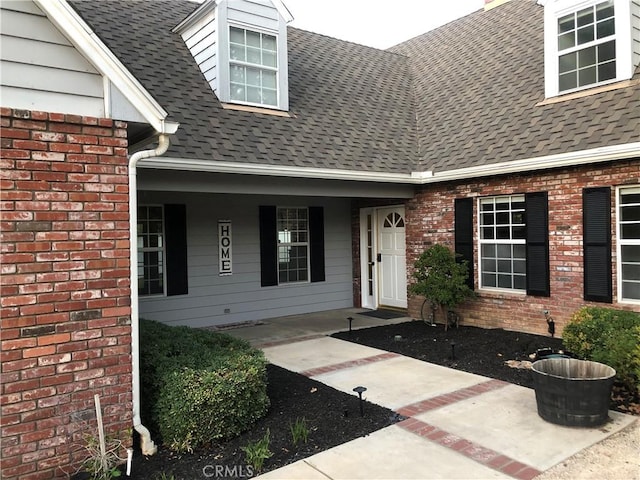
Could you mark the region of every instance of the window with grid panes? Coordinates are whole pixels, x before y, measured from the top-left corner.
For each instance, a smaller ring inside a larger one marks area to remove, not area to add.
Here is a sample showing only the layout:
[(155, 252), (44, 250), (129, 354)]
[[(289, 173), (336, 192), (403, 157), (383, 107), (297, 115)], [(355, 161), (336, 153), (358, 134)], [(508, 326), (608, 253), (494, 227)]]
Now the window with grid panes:
[(278, 77), (277, 40), (276, 36), (233, 26), (230, 26), (229, 43), (230, 99), (234, 101), (259, 105), (278, 106)]
[(479, 199), (480, 257), (480, 284), (481, 288), (507, 289), (521, 291), (526, 291), (526, 235), (525, 212), (525, 195), (513, 195)]
[(278, 260), (278, 283), (308, 282), (309, 278), (309, 220), (307, 208), (282, 208), (277, 209)]
[(559, 18), (557, 23), (558, 43), (559, 91), (563, 92), (594, 84), (605, 82), (616, 78), (616, 49), (614, 4), (613, 0), (602, 2), (563, 16)]
[(619, 204), (618, 219), (620, 253), (619, 282), (621, 289), (620, 295), (622, 300), (640, 301), (640, 187), (619, 189)]
[(157, 294), (164, 294), (165, 274), (165, 268), (164, 219), (162, 206), (138, 206), (137, 237), (138, 261), (137, 269), (138, 275), (138, 294), (142, 296)]

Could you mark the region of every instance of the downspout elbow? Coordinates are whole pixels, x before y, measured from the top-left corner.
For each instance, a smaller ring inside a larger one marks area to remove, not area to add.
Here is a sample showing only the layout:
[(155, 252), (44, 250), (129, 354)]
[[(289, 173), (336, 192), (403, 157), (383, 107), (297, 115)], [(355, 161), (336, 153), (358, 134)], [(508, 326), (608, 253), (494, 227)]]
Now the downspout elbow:
[(149, 430), (142, 424), (140, 398), (139, 326), (139, 313), (137, 283), (137, 263), (138, 265), (136, 240), (137, 234), (137, 164), (142, 159), (161, 156), (169, 149), (169, 135), (160, 133), (157, 148), (136, 152), (130, 156), (128, 168), (129, 178), (130, 246), (131, 329), (132, 381), (133, 411), (133, 426), (140, 436), (141, 451), (145, 455), (154, 455), (157, 451), (157, 447), (152, 440)]

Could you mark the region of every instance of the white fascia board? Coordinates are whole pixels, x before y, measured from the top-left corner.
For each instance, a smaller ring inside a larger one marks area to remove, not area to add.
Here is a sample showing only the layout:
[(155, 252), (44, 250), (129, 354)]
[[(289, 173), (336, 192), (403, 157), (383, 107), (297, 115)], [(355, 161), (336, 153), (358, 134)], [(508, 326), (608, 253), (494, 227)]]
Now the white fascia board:
[[(428, 173), (420, 178), (422, 184), (443, 182), (463, 179), (519, 173), (523, 173), (548, 169), (562, 168), (585, 165), (594, 163), (628, 159), (636, 157), (640, 158), (640, 142), (603, 147), (587, 150), (498, 163), (494, 165), (484, 165), (440, 172)], [(418, 176), (421, 172), (417, 172), (412, 175)]]
[(279, 166), (270, 165), (175, 158), (165, 156), (148, 158), (140, 161), (137, 167), (142, 168), (237, 174), (341, 180), (422, 185), (482, 177), (502, 175), (584, 165), (594, 163), (628, 159), (636, 157), (640, 158), (640, 142), (631, 143), (562, 154), (504, 162), (493, 165), (484, 165), (440, 172), (428, 171), (416, 171), (409, 174), (344, 170), (320, 168)]
[[(187, 28), (192, 25), (211, 11), (218, 7), (218, 5), (225, 0), (207, 0), (172, 29), (172, 32), (181, 33)], [(286, 23), (289, 23), (294, 19), (287, 7), (279, 0), (270, 0), (281, 16), (282, 16)]]
[(287, 23), (293, 22), (294, 18), (286, 5), (280, 0), (271, 0), (273, 4), (285, 21)]
[(210, 12), (216, 8), (219, 2), (218, 0), (207, 0), (185, 18), (177, 25), (172, 29), (172, 32), (182, 34), (185, 30), (205, 16)]
[(385, 183), (417, 183), (412, 178), (411, 174), (405, 174), (329, 169), (321, 168), (280, 166), (257, 164), (246, 164), (234, 162), (221, 162), (205, 160), (173, 158), (165, 156), (157, 157), (142, 160), (138, 165), (139, 168), (148, 168), (203, 172), (226, 173), (268, 176), (295, 177), (337, 180), (366, 181)]
[(91, 63), (120, 90), (157, 132), (161, 133), (172, 134), (176, 132), (179, 124), (174, 122), (166, 121), (167, 113), (99, 38), (86, 23), (65, 0), (34, 0), (39, 7), (56, 26)]

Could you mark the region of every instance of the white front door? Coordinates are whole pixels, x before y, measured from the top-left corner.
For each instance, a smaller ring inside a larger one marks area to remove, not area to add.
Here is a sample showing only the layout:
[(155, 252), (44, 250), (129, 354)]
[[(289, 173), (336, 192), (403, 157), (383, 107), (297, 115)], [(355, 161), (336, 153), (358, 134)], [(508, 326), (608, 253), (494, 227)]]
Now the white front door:
[(384, 306), (407, 308), (406, 255), (405, 226), (405, 214), (404, 207), (393, 207), (377, 209), (378, 250), (379, 305)]

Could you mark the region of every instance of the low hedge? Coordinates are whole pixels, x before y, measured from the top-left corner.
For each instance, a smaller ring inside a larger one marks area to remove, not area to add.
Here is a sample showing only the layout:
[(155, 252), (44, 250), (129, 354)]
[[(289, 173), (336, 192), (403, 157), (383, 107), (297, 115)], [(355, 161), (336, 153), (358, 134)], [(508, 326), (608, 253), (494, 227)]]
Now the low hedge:
[(616, 370), (618, 379), (630, 388), (640, 388), (640, 314), (633, 312), (601, 307), (583, 307), (574, 313), (563, 332), (563, 342), (566, 349), (585, 359), (603, 363), (610, 366)]
[(186, 327), (173, 327), (154, 321), (140, 320), (140, 358), (141, 396), (143, 420), (155, 433), (159, 434), (164, 444), (175, 451), (184, 452), (217, 439), (231, 438), (245, 430), (266, 413), (269, 403), (266, 391), (266, 360), (262, 352), (252, 347), (248, 343), (225, 334)]

